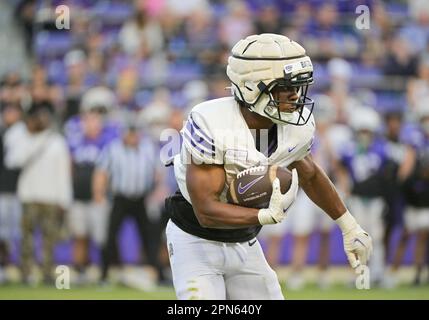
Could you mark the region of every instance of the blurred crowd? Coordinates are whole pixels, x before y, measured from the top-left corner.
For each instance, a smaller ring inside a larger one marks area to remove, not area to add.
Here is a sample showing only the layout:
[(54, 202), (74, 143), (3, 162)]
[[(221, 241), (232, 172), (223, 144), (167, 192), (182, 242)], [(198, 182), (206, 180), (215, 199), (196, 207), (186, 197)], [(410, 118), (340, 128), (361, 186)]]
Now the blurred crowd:
[[(24, 282), (33, 284), (32, 270), (36, 264), (33, 235), (35, 229), (40, 228), (43, 237), (42, 266), (43, 281), (52, 282), (53, 251), (56, 244), (68, 237), (73, 238), (72, 265), (78, 274), (78, 282), (85, 282), (85, 270), (92, 262), (89, 253), (90, 242), (101, 251), (101, 281), (107, 281), (109, 265), (119, 264), (121, 259), (117, 243), (123, 221), (128, 217), (134, 218), (141, 240), (141, 263), (152, 266), (160, 282), (167, 281), (168, 260), (162, 233), (168, 214), (163, 209), (164, 198), (176, 189), (173, 172), (159, 161), (160, 134), (166, 127), (180, 130), (190, 108), (201, 101), (230, 95), (225, 70), (231, 47), (240, 39), (255, 33), (281, 33), (302, 44), (313, 61), (315, 72), (315, 83), (310, 89), (310, 95), (315, 101), (315, 117), (319, 128), (313, 154), (329, 174), (345, 198), (352, 212), (374, 239), (374, 256), (370, 264), (373, 283), (391, 287), (395, 286), (395, 273), (400, 266), (410, 236), (416, 235), (414, 262), (416, 269), (415, 284), (422, 283), (421, 274), (427, 262), (429, 222), (429, 5), (426, 0), (355, 1), (351, 0), (326, 1), (316, 0), (301, 1), (145, 0), (78, 0), (68, 1), (46, 0), (9, 1), (13, 7), (14, 27), (19, 31), (29, 68), (13, 65), (1, 71), (0, 96), (1, 115), (0, 208), (0, 283), (5, 280), (1, 269), (9, 263), (11, 241), (20, 241), (20, 266)], [(332, 221), (318, 221), (322, 216), (303, 194), (284, 226), (266, 230), (268, 260), (274, 266), (278, 265), (282, 241), (286, 231), (294, 234), (294, 249), (291, 263), (294, 273), (288, 284), (293, 289), (303, 285), (300, 273), (307, 261), (309, 235), (316, 230), (320, 231), (320, 280), (330, 263), (329, 239), (333, 226)], [(356, 29), (356, 6), (366, 3), (370, 10), (370, 29)], [(70, 29), (57, 29), (55, 7), (67, 4), (70, 14)], [(398, 247), (390, 248), (391, 233), (397, 226), (403, 231)]]

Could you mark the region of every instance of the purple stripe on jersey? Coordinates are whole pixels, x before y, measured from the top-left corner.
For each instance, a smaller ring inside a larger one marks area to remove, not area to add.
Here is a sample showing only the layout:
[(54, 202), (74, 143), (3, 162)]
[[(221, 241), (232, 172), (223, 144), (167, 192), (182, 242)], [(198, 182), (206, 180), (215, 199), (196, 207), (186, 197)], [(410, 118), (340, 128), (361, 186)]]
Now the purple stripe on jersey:
[(189, 137), (197, 144), (204, 147), (209, 150), (214, 150), (214, 147), (213, 140), (210, 142), (206, 140), (200, 135), (196, 134), (198, 133), (192, 125), (192, 124), (189, 120), (186, 125), (186, 127), (185, 131), (187, 131), (190, 136)]
[(269, 135), (270, 143), (268, 147), (268, 158), (273, 153), (276, 151), (278, 144), (277, 130), (277, 125), (275, 125), (269, 129)]
[(270, 143), (269, 147), (268, 148), (268, 156), (270, 156), (277, 147), (277, 141), (276, 141), (277, 139), (274, 140), (274, 138)]
[(215, 144), (214, 143), (213, 139), (208, 136), (196, 123), (192, 117), (192, 113), (189, 118), (188, 124), (190, 122), (192, 127), (197, 129), (200, 134), (201, 132), (200, 136), (202, 136), (207, 139), (207, 140), (213, 144)]
[[(184, 139), (190, 143), (196, 150), (203, 154), (207, 154), (211, 156), (212, 157), (214, 157), (214, 151), (211, 147), (207, 149), (211, 150), (213, 151), (208, 151), (201, 148), (201, 144), (193, 140), (193, 139), (188, 133), (186, 130), (183, 131), (184, 135)], [(214, 146), (213, 147), (214, 149)]]

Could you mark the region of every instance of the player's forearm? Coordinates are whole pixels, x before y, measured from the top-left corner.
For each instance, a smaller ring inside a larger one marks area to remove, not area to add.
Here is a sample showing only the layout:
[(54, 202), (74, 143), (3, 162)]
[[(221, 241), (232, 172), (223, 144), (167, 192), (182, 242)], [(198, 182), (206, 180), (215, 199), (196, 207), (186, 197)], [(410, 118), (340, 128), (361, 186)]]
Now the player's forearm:
[(337, 219), (344, 214), (347, 210), (337, 191), (335, 187), (329, 178), (319, 166), (315, 163), (315, 170), (313, 175), (308, 179), (301, 182), (301, 186), (311, 200), (329, 215), (332, 219), (336, 220)]
[(207, 201), (202, 205), (198, 206), (193, 201), (194, 208), (198, 220), (201, 226), (209, 228), (230, 229), (239, 228), (243, 228), (251, 226), (259, 225), (258, 215), (259, 209), (249, 208), (239, 206), (221, 202), (217, 200), (210, 200), (212, 201)]

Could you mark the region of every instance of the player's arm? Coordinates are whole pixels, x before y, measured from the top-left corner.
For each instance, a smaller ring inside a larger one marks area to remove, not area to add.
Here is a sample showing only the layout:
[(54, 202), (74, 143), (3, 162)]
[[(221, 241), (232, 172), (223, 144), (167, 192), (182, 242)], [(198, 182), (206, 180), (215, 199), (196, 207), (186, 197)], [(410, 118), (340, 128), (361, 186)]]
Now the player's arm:
[(288, 192), (282, 194), (280, 190), (280, 183), (277, 177), (273, 183), (273, 192), (270, 201), (269, 207), (265, 209), (259, 209), (249, 208), (221, 202), (219, 198), (225, 184), (225, 172), (222, 165), (206, 164), (198, 164), (192, 163), (188, 164), (186, 177), (187, 187), (192, 203), (195, 214), (201, 226), (211, 228), (240, 228), (257, 225), (274, 224), (282, 221), (286, 215), (287, 208), (292, 204), (295, 199), (298, 188), (298, 179), (296, 169), (293, 173), (291, 186)]
[(226, 203), (222, 203), (219, 199), (220, 195), (224, 188), (225, 182), (225, 171), (222, 165), (206, 164), (196, 164), (192, 163), (187, 165), (187, 176), (186, 174), (187, 187), (192, 203), (195, 214), (201, 226), (212, 228), (242, 228), (248, 226), (259, 225), (258, 216), (258, 209), (248, 208)]
[(290, 165), (288, 169), (297, 168), (299, 179), (299, 183), (301, 187), (312, 201), (328, 214), (331, 218), (335, 220), (341, 216), (347, 210), (334, 185), (324, 171), (313, 159), (311, 155), (307, 155), (304, 159), (295, 162)]
[(340, 197), (333, 184), (323, 170), (313, 160), (310, 154), (304, 158), (291, 164), (290, 168), (294, 168), (298, 171), (300, 184), (303, 189), (311, 200), (328, 214), (339, 226), (342, 231), (344, 242), (344, 250), (353, 269), (361, 264), (366, 264), (369, 257), (372, 251), (372, 242), (371, 238), (359, 225), (347, 209)]
[(298, 187), (298, 178), (295, 171), (289, 191), (284, 194), (280, 193), (280, 181), (276, 178), (273, 183), (273, 191), (268, 208), (264, 209), (253, 209), (220, 202), (220, 196), (225, 186), (225, 171), (223, 165), (223, 156), (221, 138), (214, 139), (215, 135), (210, 129), (203, 117), (194, 111), (189, 117), (183, 129), (183, 142), (186, 149), (187, 158), (192, 160), (187, 162), (186, 179), (187, 187), (196, 216), (201, 226), (211, 228), (241, 228), (251, 226), (277, 223), (283, 220), (286, 214), (285, 210), (295, 200)]

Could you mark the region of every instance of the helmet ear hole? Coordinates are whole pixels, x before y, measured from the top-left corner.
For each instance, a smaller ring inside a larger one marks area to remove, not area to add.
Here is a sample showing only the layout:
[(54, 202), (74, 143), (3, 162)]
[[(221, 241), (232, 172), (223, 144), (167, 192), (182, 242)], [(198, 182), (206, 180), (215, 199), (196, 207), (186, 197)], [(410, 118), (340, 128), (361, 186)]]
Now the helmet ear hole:
[(250, 91), (254, 91), (255, 89), (254, 83), (250, 81), (246, 81), (245, 83), (244, 81), (244, 88)]

